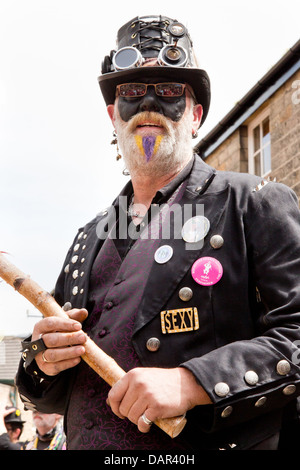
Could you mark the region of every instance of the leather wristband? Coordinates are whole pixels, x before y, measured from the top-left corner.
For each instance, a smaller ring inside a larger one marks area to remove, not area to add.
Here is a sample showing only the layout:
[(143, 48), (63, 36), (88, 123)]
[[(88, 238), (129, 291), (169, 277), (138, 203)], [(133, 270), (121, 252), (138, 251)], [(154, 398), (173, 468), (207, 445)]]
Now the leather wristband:
[(47, 348), (42, 338), (39, 339), (34, 341), (26, 341), (26, 340), (21, 343), (22, 345), (22, 357), (24, 361), (24, 365), (25, 371), (27, 368), (32, 362), (35, 358), (37, 354), (46, 350)]

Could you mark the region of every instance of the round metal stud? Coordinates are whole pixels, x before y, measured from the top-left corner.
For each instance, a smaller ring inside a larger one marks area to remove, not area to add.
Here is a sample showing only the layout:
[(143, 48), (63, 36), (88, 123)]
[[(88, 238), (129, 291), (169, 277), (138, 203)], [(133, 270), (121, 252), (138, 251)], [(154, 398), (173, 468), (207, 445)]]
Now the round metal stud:
[(74, 270), (74, 272), (72, 274), (73, 279), (77, 279), (78, 275), (78, 270)]
[(296, 390), (296, 386), (292, 384), (287, 386), (283, 389), (283, 394), (287, 396), (292, 395)]
[(78, 291), (78, 286), (76, 286), (72, 289), (72, 293), (74, 296), (77, 295)]
[(179, 293), (179, 297), (181, 300), (186, 302), (187, 301), (191, 300), (191, 299), (193, 296), (193, 290), (188, 287), (184, 287), (180, 289)]
[(288, 361), (286, 360), (282, 360), (277, 363), (276, 370), (278, 374), (283, 376), (288, 374), (290, 372), (291, 368), (291, 367)]
[(259, 379), (258, 374), (257, 376), (256, 372), (250, 370), (246, 372), (244, 378), (247, 384), (250, 385), (256, 385), (258, 383)]
[(160, 340), (158, 338), (152, 337), (147, 340), (146, 346), (148, 350), (152, 352), (156, 352), (159, 349), (160, 345)]
[(168, 30), (172, 36), (179, 38), (183, 37), (186, 33), (186, 29), (184, 25), (182, 23), (176, 22), (172, 22), (174, 23), (171, 23), (168, 29)]
[(223, 245), (224, 244), (224, 240), (222, 236), (220, 235), (213, 235), (210, 240), (210, 245), (211, 243), (212, 248), (216, 249), (220, 249)]
[(72, 304), (70, 302), (66, 302), (63, 306), (62, 308), (64, 311), (68, 311), (72, 309)]
[(226, 418), (230, 416), (233, 410), (233, 407), (232, 406), (228, 406), (222, 411), (221, 416), (222, 418)]
[(79, 247), (80, 249), (80, 244), (79, 243), (74, 246), (74, 251), (78, 251)]
[(264, 406), (267, 400), (267, 397), (263, 396), (264, 397), (260, 397), (255, 403), (254, 406), (259, 408), (260, 407)]
[(65, 273), (69, 273), (69, 264), (65, 266), (64, 271)]
[(217, 396), (222, 397), (223, 397), (227, 396), (230, 390), (229, 385), (223, 382), (220, 382), (215, 385), (214, 390)]
[(74, 265), (76, 263), (78, 259), (78, 255), (74, 255), (76, 256), (73, 256), (71, 260)]

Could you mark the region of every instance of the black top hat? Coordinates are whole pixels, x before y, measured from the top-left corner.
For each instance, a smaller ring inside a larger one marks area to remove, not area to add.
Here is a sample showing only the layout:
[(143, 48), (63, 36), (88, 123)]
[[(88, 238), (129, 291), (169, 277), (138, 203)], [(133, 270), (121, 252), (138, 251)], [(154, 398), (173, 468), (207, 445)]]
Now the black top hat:
[(26, 422), (21, 419), (21, 413), (19, 409), (17, 409), (15, 410), (4, 418), (4, 420), (5, 424), (12, 423), (24, 424)]
[[(134, 18), (119, 29), (117, 37), (117, 50), (111, 51), (110, 56), (106, 56), (102, 64), (102, 74), (98, 79), (102, 94), (107, 105), (114, 103), (115, 99), (116, 86), (124, 82), (139, 81), (146, 77), (163, 79), (187, 83), (192, 87), (198, 103), (202, 105), (203, 109), (202, 125), (207, 115), (210, 103), (210, 82), (207, 73), (197, 67), (196, 60), (193, 53), (192, 42), (187, 30), (182, 24), (175, 20), (162, 16), (144, 16)], [(158, 65), (152, 66), (143, 66), (147, 59), (156, 58)]]

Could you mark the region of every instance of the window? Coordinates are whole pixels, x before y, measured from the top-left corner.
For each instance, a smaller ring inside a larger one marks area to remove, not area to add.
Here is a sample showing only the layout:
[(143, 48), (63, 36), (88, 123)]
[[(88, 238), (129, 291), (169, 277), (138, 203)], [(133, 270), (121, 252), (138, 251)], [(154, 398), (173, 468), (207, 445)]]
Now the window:
[(270, 136), (269, 113), (267, 109), (263, 114), (259, 115), (248, 127), (249, 156), (249, 173), (264, 177), (271, 172), (271, 141)]

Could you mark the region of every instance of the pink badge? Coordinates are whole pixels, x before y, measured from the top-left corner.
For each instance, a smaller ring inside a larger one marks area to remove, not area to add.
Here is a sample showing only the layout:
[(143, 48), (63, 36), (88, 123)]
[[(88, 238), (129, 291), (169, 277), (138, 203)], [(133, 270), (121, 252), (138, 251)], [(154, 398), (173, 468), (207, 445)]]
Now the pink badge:
[(221, 278), (223, 274), (223, 270), (222, 266), (220, 262), (214, 258), (210, 257), (204, 257), (199, 259), (193, 264), (191, 272), (193, 279), (199, 284), (205, 286), (210, 286), (216, 284)]

